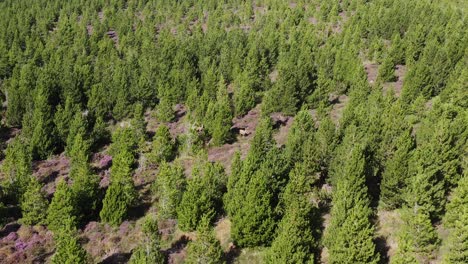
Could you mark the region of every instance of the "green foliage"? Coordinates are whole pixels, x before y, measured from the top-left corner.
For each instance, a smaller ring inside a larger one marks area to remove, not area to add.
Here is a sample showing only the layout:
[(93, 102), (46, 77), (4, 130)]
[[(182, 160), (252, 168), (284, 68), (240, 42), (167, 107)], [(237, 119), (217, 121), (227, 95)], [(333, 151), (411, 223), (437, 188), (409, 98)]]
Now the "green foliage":
[(242, 191), (238, 184), (241, 179), (242, 165), (241, 154), (237, 151), (234, 155), (231, 165), (231, 175), (229, 175), (227, 183), (227, 192), (224, 194), (223, 201), (224, 208), (228, 215), (232, 217), (236, 213), (240, 206), (240, 201), (242, 196), (236, 192)]
[(157, 201), (158, 217), (162, 219), (166, 219), (175, 218), (177, 214), (176, 210), (182, 198), (185, 188), (185, 184), (186, 182), (183, 167), (177, 164), (170, 164), (163, 162), (160, 166), (158, 175), (153, 186), (154, 195)]
[(66, 142), (66, 146), (65, 150), (70, 157), (69, 151), (70, 152), (73, 147), (75, 139), (75, 137), (79, 134), (81, 134), (83, 138), (87, 133), (87, 125), (86, 118), (81, 111), (77, 111), (70, 123), (69, 132), (67, 136)]
[(411, 156), (410, 150), (415, 146), (409, 130), (397, 138), (396, 141), (397, 148), (392, 157), (389, 158), (385, 163), (385, 168), (382, 174), (380, 199), (381, 205), (386, 209), (395, 209), (400, 207), (404, 202), (404, 194), (403, 190), (407, 187), (408, 167), (408, 162)]
[(207, 119), (206, 126), (211, 134), (214, 145), (221, 145), (231, 138), (230, 132), (232, 121), (232, 114), (230, 102), (227, 91), (227, 87), (223, 78), (221, 78), (218, 85), (217, 96), (215, 101), (209, 104), (206, 116), (205, 118)]
[(132, 177), (132, 167), (134, 163), (134, 153), (137, 143), (133, 129), (125, 128), (115, 132), (113, 136), (114, 141), (111, 147), (113, 158), (111, 170), (110, 184), (106, 192), (103, 202), (103, 206), (100, 215), (102, 221), (114, 226), (118, 225), (126, 218), (129, 207), (134, 204), (137, 196)]
[(207, 217), (203, 217), (197, 229), (197, 235), (196, 240), (192, 241), (188, 244), (187, 252), (187, 256), (185, 260), (185, 263), (195, 264), (200, 263), (214, 264), (218, 264), (225, 263), (223, 251), (220, 244), (210, 226), (210, 219)]
[(398, 250), (391, 263), (417, 263), (421, 262), (424, 263), (433, 258), (434, 250), (436, 249), (439, 242), (436, 231), (432, 225), (430, 220), (429, 215), (425, 209), (417, 204), (415, 204), (413, 208), (406, 209), (403, 213), (402, 217), (404, 221), (404, 225), (398, 238)]
[(248, 71), (244, 71), (238, 75), (234, 82), (234, 94), (233, 98), (235, 114), (236, 116), (240, 116), (244, 115), (255, 106), (256, 100), (256, 96), (254, 88), (253, 77), (249, 75)]
[(338, 171), (336, 187), (333, 193), (333, 206), (331, 210), (331, 220), (329, 230), (325, 235), (325, 245), (329, 251), (329, 263), (378, 263), (379, 259), (379, 255), (376, 251), (373, 240), (374, 234), (374, 228), (370, 220), (372, 212), (370, 208), (370, 202), (367, 193), (366, 179), (365, 175), (366, 169), (366, 163), (363, 151), (361, 146), (355, 145), (349, 151), (349, 155), (346, 161)]
[(260, 121), (251, 143), (249, 152), (245, 160), (241, 162), (239, 155), (234, 161), (232, 169), (232, 174), (228, 183), (228, 191), (224, 198), (225, 203), (225, 207), (232, 221), (232, 227), (231, 234), (235, 243), (241, 246), (251, 246), (268, 245), (273, 237), (276, 225), (276, 217), (275, 208), (277, 204), (276, 198), (284, 187), (287, 177), (288, 163), (284, 156), (282, 150), (275, 148), (273, 143), (271, 121), (269, 118), (265, 118)]
[(32, 158), (31, 153), (28, 147), (25, 139), (21, 135), (14, 139), (8, 146), (5, 152), (6, 152), (5, 158), (2, 165), (2, 170), (6, 177), (8, 182), (15, 190), (15, 200), (21, 201), (25, 192), (28, 187), (32, 173)]
[(292, 125), (289, 131), (286, 146), (285, 154), (291, 162), (293, 164), (299, 160), (297, 159), (301, 159), (304, 154), (304, 142), (310, 137), (312, 137), (315, 130), (315, 125), (311, 115), (308, 110), (304, 109), (297, 113), (295, 117)]
[(33, 110), (30, 123), (25, 122), (24, 126), (26, 136), (30, 136), (29, 140), (29, 144), (33, 158), (36, 159), (45, 159), (55, 151), (56, 145), (55, 127), (53, 121), (52, 109), (48, 101), (48, 95), (44, 88), (40, 87), (36, 92), (36, 95), (34, 101), (34, 110)]
[[(260, 169), (254, 173), (246, 185), (237, 187), (235, 188), (245, 188), (244, 190), (240, 190), (244, 195), (237, 198), (242, 200), (238, 209), (232, 217), (232, 224), (231, 235), (236, 244), (242, 247), (251, 247), (261, 245), (267, 245), (273, 237), (276, 225), (275, 220), (275, 215), (272, 206), (273, 194), (270, 190), (269, 170), (265, 169)], [(244, 175), (240, 177), (246, 177)]]
[(48, 229), (52, 231), (56, 234), (68, 229), (75, 229), (78, 223), (76, 215), (77, 214), (73, 192), (66, 182), (62, 178), (58, 183), (52, 200), (47, 211), (47, 223)]
[(99, 191), (99, 177), (92, 173), (88, 163), (89, 157), (89, 143), (83, 139), (82, 134), (77, 134), (75, 138), (69, 154), (71, 159), (70, 171), (69, 175), (73, 182), (72, 187), (71, 188), (74, 194), (74, 200), (76, 204), (76, 208), (78, 211), (78, 218), (80, 221), (90, 219), (94, 214), (97, 208)]
[(111, 173), (110, 184), (106, 192), (103, 202), (103, 206), (100, 215), (102, 221), (115, 226), (120, 224), (126, 218), (129, 207), (134, 203), (136, 197), (136, 193), (133, 182), (132, 175), (132, 165), (134, 161), (133, 156), (129, 150), (122, 149), (113, 157), (113, 161), (111, 169)]
[(448, 247), (448, 251), (444, 257), (444, 263), (466, 263), (468, 260), (468, 211), (466, 205), (459, 214), (460, 214), (460, 218), (454, 222), (453, 227), (450, 231), (450, 234), (447, 240)]
[(468, 177), (465, 175), (459, 182), (458, 187), (453, 192), (451, 201), (447, 204), (447, 212), (444, 218), (444, 225), (449, 228), (449, 236), (446, 243), (446, 246), (448, 250), (444, 257), (444, 263), (465, 263), (468, 259), (468, 229)]
[(149, 156), (150, 161), (157, 164), (170, 161), (174, 158), (176, 149), (174, 141), (172, 138), (168, 127), (164, 125), (160, 125), (156, 131), (152, 144), (152, 150)]
[(73, 99), (71, 98), (67, 98), (64, 106), (60, 105), (58, 106), (54, 116), (54, 121), (55, 125), (57, 128), (57, 132), (62, 142), (66, 143), (70, 129), (70, 126), (74, 118), (75, 114), (76, 113), (81, 111), (77, 105), (73, 103)]
[(129, 261), (130, 264), (140, 264), (161, 263), (161, 264), (166, 262), (165, 256), (160, 252), (160, 243), (161, 237), (159, 233), (158, 224), (157, 220), (151, 215), (147, 215), (144, 219), (142, 231), (144, 232), (143, 243), (135, 249)]
[(80, 244), (77, 237), (76, 231), (73, 229), (68, 229), (59, 232), (59, 233), (54, 235), (54, 239), (56, 242), (56, 250), (54, 254), (51, 258), (51, 263), (56, 264), (84, 264), (89, 263), (87, 254)]
[(144, 109), (142, 104), (140, 103), (136, 103), (134, 107), (133, 116), (133, 117), (131, 121), (131, 125), (134, 130), (140, 146), (140, 148), (145, 144), (146, 136), (146, 123), (144, 117)]
[(21, 204), (22, 216), (21, 221), (23, 224), (30, 225), (43, 224), (47, 216), (47, 212), (48, 202), (46, 198), (45, 199), (45, 194), (42, 190), (42, 186), (35, 177), (31, 177), (30, 181), (23, 198)]
[(450, 201), (447, 205), (447, 211), (444, 217), (444, 224), (448, 227), (452, 227), (457, 221), (461, 221), (461, 218), (463, 214), (464, 210), (468, 208), (468, 178), (466, 175), (467, 173), (465, 172), (465, 176), (461, 178), (459, 182), (457, 187), (452, 192)]
[(162, 122), (169, 122), (174, 119), (175, 116), (174, 111), (172, 107), (172, 105), (169, 100), (165, 98), (161, 98), (159, 104), (157, 108), (157, 118)]
[(278, 233), (271, 246), (266, 258), (266, 263), (314, 263), (314, 255), (312, 253), (317, 245), (317, 242), (314, 236), (318, 227), (312, 218), (318, 217), (317, 208), (309, 202), (309, 195), (312, 189), (310, 178), (305, 175), (302, 165), (297, 165), (297, 167), (291, 171), (289, 183), (286, 187), (283, 197), (283, 204), (286, 206), (283, 218), (278, 225)]
[(381, 66), (379, 67), (378, 78), (380, 80), (383, 82), (389, 82), (396, 81), (395, 68), (394, 59), (389, 55), (387, 55), (383, 61)]
[(187, 189), (183, 194), (182, 199), (177, 210), (178, 222), (180, 229), (189, 231), (196, 230), (199, 225), (201, 220), (204, 216), (212, 224), (221, 211), (222, 203), (222, 198), (225, 191), (225, 180), (226, 178), (223, 167), (219, 164), (215, 164), (205, 161), (200, 164), (195, 168), (193, 170), (191, 179), (187, 180)]

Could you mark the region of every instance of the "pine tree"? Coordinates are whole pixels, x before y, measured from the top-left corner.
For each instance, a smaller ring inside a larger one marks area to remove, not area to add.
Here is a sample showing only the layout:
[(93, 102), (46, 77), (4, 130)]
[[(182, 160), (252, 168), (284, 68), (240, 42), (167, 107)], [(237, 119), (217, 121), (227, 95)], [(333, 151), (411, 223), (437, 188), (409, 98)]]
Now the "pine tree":
[(153, 189), (157, 200), (158, 216), (161, 219), (166, 219), (175, 218), (177, 214), (176, 210), (179, 205), (183, 195), (185, 188), (185, 184), (186, 182), (183, 168), (177, 164), (171, 164), (164, 162), (160, 166), (158, 175), (155, 181)]
[(326, 173), (330, 164), (337, 141), (336, 129), (335, 125), (329, 116), (327, 116), (320, 119), (320, 123), (316, 133), (315, 134), (315, 142), (317, 146), (315, 147), (318, 152), (320, 166)]
[(457, 221), (460, 221), (463, 214), (464, 210), (468, 209), (468, 172), (465, 172), (465, 176), (460, 179), (457, 187), (453, 190), (450, 201), (447, 205), (447, 211), (444, 217), (444, 225), (448, 227), (453, 227)]
[(188, 244), (187, 252), (187, 256), (185, 262), (191, 264), (205, 263), (210, 264), (218, 264), (225, 263), (223, 251), (220, 244), (210, 226), (210, 219), (203, 216), (197, 229), (197, 235), (196, 240), (192, 241)]
[(136, 193), (133, 182), (132, 175), (132, 164), (134, 163), (134, 159), (133, 155), (130, 151), (128, 146), (123, 142), (126, 133), (122, 133), (119, 140), (115, 144), (119, 144), (114, 149), (116, 152), (113, 158), (113, 164), (112, 162), (110, 184), (106, 192), (102, 209), (100, 213), (101, 220), (112, 225), (118, 225), (123, 221), (127, 214), (129, 208), (134, 202), (136, 198)]
[(214, 103), (211, 123), (209, 127), (211, 131), (213, 143), (215, 145), (220, 145), (226, 142), (230, 137), (230, 130), (233, 118), (229, 99), (226, 86), (223, 78), (221, 78), (218, 85), (218, 89), (216, 99), (216, 103)]
[(389, 53), (387, 55), (383, 61), (381, 66), (379, 67), (378, 78), (380, 81), (385, 82), (391, 82), (396, 81), (395, 68), (394, 60)]
[(270, 191), (269, 184), (271, 183), (269, 179), (269, 171), (260, 169), (253, 174), (247, 185), (241, 187), (248, 189), (236, 195), (240, 195), (244, 194), (241, 199), (243, 200), (239, 209), (232, 217), (232, 224), (231, 235), (236, 244), (242, 247), (250, 247), (264, 245), (268, 245), (273, 237), (276, 225), (275, 220), (275, 215), (272, 207), (273, 195)]
[(136, 248), (133, 253), (129, 261), (130, 264), (139, 264), (166, 263), (165, 257), (160, 251), (160, 245), (161, 235), (159, 234), (158, 223), (156, 219), (152, 215), (147, 215), (144, 219), (143, 227), (142, 230), (144, 234), (144, 240), (141, 245)]
[(250, 246), (267, 245), (271, 240), (275, 227), (275, 216), (274, 212), (275, 203), (274, 199), (275, 195), (279, 195), (279, 191), (284, 185), (285, 180), (284, 174), (288, 167), (281, 151), (274, 147), (274, 141), (272, 137), (272, 129), (270, 117), (267, 117), (262, 119), (257, 127), (255, 134), (251, 142), (250, 149), (245, 160), (241, 162), (239, 157), (233, 165), (233, 172), (236, 176), (229, 182), (228, 191), (225, 197), (225, 207), (232, 221), (232, 236), (236, 244), (243, 246)]
[(450, 231), (449, 237), (447, 238), (448, 248), (448, 252), (444, 256), (444, 263), (460, 263), (460, 264), (468, 262), (468, 210), (466, 206), (459, 212), (460, 216), (454, 223), (453, 227)]
[(222, 205), (222, 199), (225, 187), (225, 176), (223, 167), (219, 164), (214, 164), (207, 162), (203, 164), (199, 164), (200, 167), (194, 169), (192, 173), (192, 178), (187, 181), (187, 189), (183, 194), (182, 199), (177, 210), (178, 220), (179, 227), (183, 230), (191, 231), (196, 230), (199, 225), (202, 218), (205, 217), (212, 223), (217, 215), (220, 213)]
[(152, 144), (152, 150), (149, 156), (150, 161), (154, 163), (159, 164), (165, 161), (170, 161), (174, 158), (175, 154), (175, 144), (172, 138), (168, 127), (164, 125), (160, 125), (156, 131)]
[(236, 116), (240, 116), (244, 115), (255, 106), (256, 100), (256, 96), (254, 88), (254, 84), (252, 80), (252, 76), (249, 76), (248, 70), (244, 70), (243, 72), (238, 75), (234, 82), (235, 88), (233, 97), (235, 113)]
[[(74, 198), (73, 192), (66, 182), (63, 179), (58, 182), (53, 198), (47, 211), (47, 223), (48, 229), (55, 233), (59, 233), (64, 230), (69, 229), (74, 229), (77, 225), (77, 215)], [(67, 221), (63, 220), (67, 218)]]
[(57, 111), (55, 112), (54, 119), (55, 126), (57, 127), (57, 132), (62, 142), (67, 142), (67, 139), (71, 124), (75, 114), (76, 113), (80, 111), (79, 107), (75, 104), (73, 103), (73, 99), (71, 98), (66, 98), (65, 102), (65, 106), (60, 105), (57, 107)]
[(233, 160), (231, 166), (231, 174), (228, 178), (227, 187), (227, 191), (224, 196), (223, 199), (224, 208), (228, 215), (231, 217), (236, 213), (240, 206), (239, 202), (241, 198), (236, 192), (241, 189), (239, 185), (240, 178), (242, 170), (242, 163), (241, 156), (238, 150), (234, 155)]
[(303, 165), (298, 163), (294, 170), (291, 171), (290, 180), (286, 188), (282, 199), (282, 203), (286, 208), (282, 219), (278, 226), (278, 233), (275, 239), (273, 240), (272, 245), (267, 254), (266, 263), (314, 263), (314, 256), (312, 252), (317, 245), (315, 238), (317, 227), (314, 227), (313, 217), (318, 217), (315, 211), (317, 209), (310, 203), (309, 198), (312, 188), (310, 178), (305, 175)]
[(53, 112), (48, 101), (48, 95), (43, 87), (38, 87), (34, 101), (34, 108), (32, 115), (31, 123), (24, 125), (25, 129), (30, 136), (30, 147), (33, 158), (38, 159), (45, 159), (55, 151), (55, 127), (53, 121)]
[(22, 216), (21, 221), (23, 224), (30, 225), (43, 224), (47, 216), (47, 212), (48, 202), (45, 196), (45, 194), (42, 190), (42, 186), (35, 177), (31, 177), (30, 181), (21, 203)]
[(444, 256), (444, 263), (466, 263), (468, 260), (468, 178), (466, 174), (459, 182), (459, 185), (453, 192), (451, 201), (447, 204), (447, 212), (444, 218), (444, 225), (449, 228), (449, 236), (447, 239), (446, 246), (448, 250)]
[(54, 239), (56, 242), (56, 247), (55, 254), (52, 256), (51, 261), (52, 264), (85, 264), (89, 262), (87, 254), (80, 244), (77, 238), (76, 231), (73, 229), (67, 229), (61, 231), (57, 234), (54, 235)]
[(398, 208), (404, 203), (404, 190), (407, 184), (407, 179), (409, 175), (408, 168), (408, 162), (411, 157), (411, 151), (414, 145), (411, 135), (411, 131), (407, 130), (396, 140), (397, 149), (391, 158), (385, 162), (385, 168), (382, 174), (381, 186), (380, 201), (383, 208), (390, 210)]
[(69, 153), (71, 149), (72, 148), (73, 148), (74, 141), (77, 134), (81, 134), (82, 137), (85, 137), (87, 134), (87, 122), (86, 118), (81, 111), (77, 111), (79, 112), (76, 112), (70, 124), (69, 131), (66, 141), (66, 148), (65, 148), (67, 155), (71, 156), (70, 155)]
[(109, 132), (107, 128), (107, 126), (102, 117), (97, 117), (95, 121), (94, 120), (94, 125), (91, 132), (90, 139), (92, 141), (92, 145), (95, 146), (101, 143), (106, 142), (110, 137)]
[(173, 110), (171, 102), (167, 98), (163, 97), (162, 99), (161, 97), (159, 104), (157, 108), (157, 116), (159, 121), (164, 122), (169, 122), (173, 120), (175, 116), (174, 115), (174, 110)]
[(366, 170), (366, 163), (361, 145), (351, 145), (350, 153), (344, 165), (335, 172), (336, 186), (332, 197), (333, 205), (331, 212), (331, 222), (328, 231), (325, 235), (325, 244), (329, 251), (329, 263), (378, 263), (379, 259), (379, 255), (376, 251), (373, 241), (374, 233), (374, 228), (370, 220), (372, 212), (370, 208), (370, 201), (367, 193), (366, 178), (365, 174)]
[(99, 177), (92, 173), (88, 163), (89, 157), (89, 143), (83, 139), (82, 134), (77, 134), (75, 137), (74, 142), (69, 154), (71, 158), (70, 172), (69, 175), (73, 183), (71, 188), (75, 197), (74, 200), (76, 203), (76, 208), (78, 211), (78, 218), (80, 221), (88, 219), (93, 216), (97, 207), (99, 187)]
[(427, 210), (417, 204), (414, 204), (413, 208), (406, 209), (403, 213), (402, 217), (404, 221), (404, 224), (398, 239), (398, 250), (391, 262), (394, 263), (425, 263), (432, 259), (435, 248), (436, 249), (439, 242), (436, 231), (432, 225)]
[(308, 137), (312, 136), (315, 131), (315, 125), (311, 115), (307, 109), (303, 109), (297, 113), (294, 119), (294, 121), (289, 131), (286, 146), (286, 155), (291, 162), (293, 164), (301, 159), (303, 155), (304, 151), (304, 142)]
[(8, 179), (9, 184), (15, 189), (15, 199), (19, 202), (21, 202), (24, 194), (30, 182), (30, 178), (32, 174), (32, 158), (30, 150), (28, 147), (27, 142), (20, 134), (19, 136), (9, 143), (5, 152), (5, 158), (3, 162), (2, 169)]
[(131, 121), (132, 128), (135, 130), (136, 136), (138, 139), (140, 149), (145, 145), (146, 137), (146, 125), (144, 117), (144, 109), (142, 104), (140, 103), (136, 103), (134, 107), (133, 116), (132, 120)]

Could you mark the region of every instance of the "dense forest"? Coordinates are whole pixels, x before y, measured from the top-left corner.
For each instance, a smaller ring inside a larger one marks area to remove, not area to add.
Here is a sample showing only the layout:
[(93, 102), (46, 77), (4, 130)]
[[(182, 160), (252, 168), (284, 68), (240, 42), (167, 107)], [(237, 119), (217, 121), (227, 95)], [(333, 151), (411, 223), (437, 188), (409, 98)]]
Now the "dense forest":
[(0, 0), (0, 263), (279, 263), (468, 263), (468, 42), (467, 1), (450, 0), (204, 0), (67, 0)]

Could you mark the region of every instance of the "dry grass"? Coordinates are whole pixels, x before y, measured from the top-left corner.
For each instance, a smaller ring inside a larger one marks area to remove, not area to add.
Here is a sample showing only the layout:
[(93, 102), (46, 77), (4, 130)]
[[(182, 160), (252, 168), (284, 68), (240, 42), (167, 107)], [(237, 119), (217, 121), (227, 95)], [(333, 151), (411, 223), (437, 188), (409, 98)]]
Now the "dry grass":
[(216, 236), (216, 237), (220, 242), (223, 249), (226, 252), (230, 249), (231, 245), (231, 238), (230, 234), (231, 230), (231, 223), (229, 219), (227, 218), (221, 218), (216, 224), (215, 228), (214, 228)]
[(386, 246), (388, 249), (388, 255), (390, 258), (394, 255), (396, 251), (398, 246), (397, 241), (397, 236), (400, 229), (403, 224), (401, 217), (400, 211), (396, 210), (392, 211), (379, 211), (377, 215), (377, 219), (378, 219), (376, 232), (377, 236), (384, 238), (386, 242)]

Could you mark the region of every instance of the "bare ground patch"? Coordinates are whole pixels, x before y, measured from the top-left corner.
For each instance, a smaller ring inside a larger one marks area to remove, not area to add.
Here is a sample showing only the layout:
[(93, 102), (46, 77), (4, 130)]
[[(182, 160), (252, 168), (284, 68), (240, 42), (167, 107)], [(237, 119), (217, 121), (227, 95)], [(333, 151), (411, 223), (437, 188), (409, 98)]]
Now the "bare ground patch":
[(385, 239), (385, 245), (387, 249), (388, 258), (394, 255), (398, 247), (397, 240), (397, 235), (403, 223), (400, 213), (397, 209), (393, 211), (379, 211), (377, 214), (377, 223), (376, 234), (384, 239)]
[(336, 101), (336, 103), (334, 103), (331, 111), (330, 114), (332, 121), (337, 125), (342, 116), (343, 111), (349, 99), (347, 95), (340, 95)]
[(397, 76), (397, 80), (394, 82), (390, 82), (386, 83), (383, 85), (384, 93), (388, 92), (392, 88), (396, 97), (400, 97), (404, 81), (404, 77), (407, 71), (406, 66), (404, 65), (396, 65), (395, 75)]
[(365, 62), (364, 65), (365, 70), (367, 74), (367, 78), (369, 83), (372, 84), (377, 80), (378, 72), (379, 65), (375, 63), (367, 62)]

